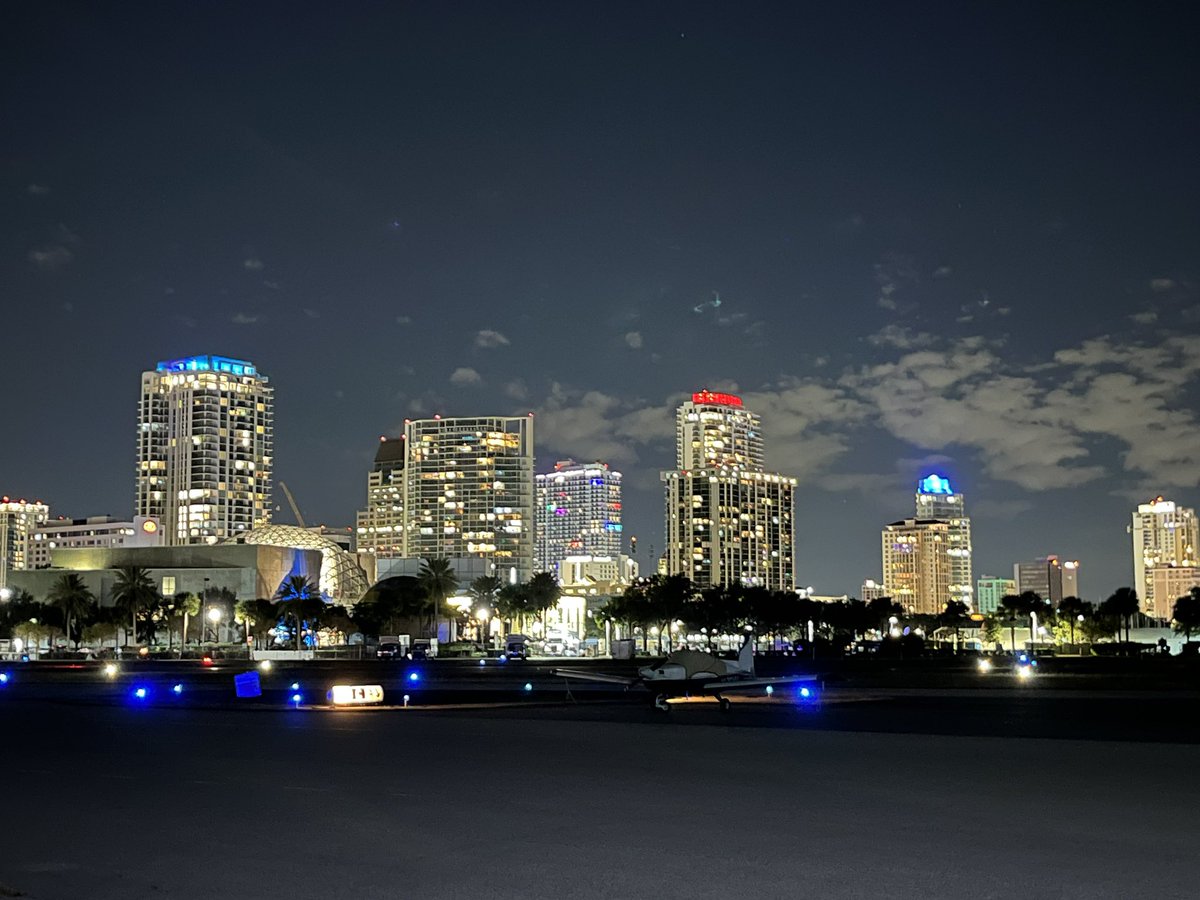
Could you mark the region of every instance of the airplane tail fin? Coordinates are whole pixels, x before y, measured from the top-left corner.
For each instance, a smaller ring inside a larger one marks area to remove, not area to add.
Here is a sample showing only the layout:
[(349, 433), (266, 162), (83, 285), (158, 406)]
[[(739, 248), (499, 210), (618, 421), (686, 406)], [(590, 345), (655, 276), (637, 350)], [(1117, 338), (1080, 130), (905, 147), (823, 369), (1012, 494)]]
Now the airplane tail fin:
[(745, 642), (739, 652), (738, 657), (738, 665), (740, 669), (752, 675), (754, 674), (754, 658), (753, 654), (755, 641), (753, 634), (748, 634)]

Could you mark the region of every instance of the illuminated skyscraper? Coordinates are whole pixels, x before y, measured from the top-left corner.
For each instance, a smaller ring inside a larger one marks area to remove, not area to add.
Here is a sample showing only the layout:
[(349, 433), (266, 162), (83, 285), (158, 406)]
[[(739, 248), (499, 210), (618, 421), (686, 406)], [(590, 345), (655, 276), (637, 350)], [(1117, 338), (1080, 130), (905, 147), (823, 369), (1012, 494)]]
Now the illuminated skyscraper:
[(971, 522), (965, 511), (963, 494), (954, 492), (948, 479), (937, 474), (931, 474), (919, 481), (915, 499), (916, 519), (943, 520), (949, 524), (947, 554), (951, 568), (948, 599), (962, 602), (973, 608), (974, 588), (972, 558)]
[(5, 495), (0, 501), (0, 589), (7, 586), (9, 572), (29, 569), (37, 565), (35, 535), (39, 527), (45, 524), (49, 516), (49, 507), (40, 501), (14, 500)]
[(677, 470), (662, 473), (666, 507), (666, 572), (687, 575), (698, 588), (739, 583), (787, 591), (795, 590), (794, 555), (794, 478), (763, 471), (763, 440), (757, 415), (745, 409), (740, 397), (701, 390), (679, 408), (677, 418)]
[(389, 440), (381, 437), (368, 479), (366, 508), (358, 512), (356, 518), (356, 549), (360, 552), (373, 554), (378, 558), (396, 558), (403, 556), (404, 521), (403, 510), (403, 476), (406, 452), (404, 438)]
[(213, 543), (270, 522), (273, 451), (273, 389), (251, 362), (210, 355), (159, 362), (154, 371), (143, 373), (139, 417), (136, 515), (161, 521), (165, 543), (169, 545)]
[(405, 422), (406, 458), (404, 473), (404, 557), (411, 558), (447, 557), (483, 559), (495, 566), (495, 575), (505, 581), (527, 579), (534, 571), (534, 517), (533, 416), (516, 417), (436, 418)]
[(1152, 570), (1159, 566), (1189, 567), (1197, 565), (1198, 532), (1196, 515), (1193, 509), (1178, 506), (1172, 501), (1164, 500), (1161, 496), (1148, 503), (1139, 505), (1133, 515), (1129, 531), (1132, 537), (1134, 585), (1146, 615), (1168, 620), (1175, 597), (1156, 598)]
[(677, 414), (677, 470), (736, 468), (751, 471), (764, 471), (764, 449), (759, 416), (744, 408), (742, 399), (734, 395), (704, 390), (693, 394), (691, 400), (680, 407)]
[(910, 612), (922, 614), (937, 614), (943, 611), (950, 597), (951, 559), (947, 551), (950, 546), (950, 523), (944, 520), (924, 520), (911, 518), (889, 524), (882, 530), (882, 558), (885, 595), (900, 603)]
[(560, 574), (559, 566), (567, 556), (583, 556), (616, 559), (622, 554), (622, 528), (621, 475), (602, 462), (580, 464), (572, 460), (558, 461), (553, 472), (536, 475), (537, 509), (536, 561), (538, 570)]

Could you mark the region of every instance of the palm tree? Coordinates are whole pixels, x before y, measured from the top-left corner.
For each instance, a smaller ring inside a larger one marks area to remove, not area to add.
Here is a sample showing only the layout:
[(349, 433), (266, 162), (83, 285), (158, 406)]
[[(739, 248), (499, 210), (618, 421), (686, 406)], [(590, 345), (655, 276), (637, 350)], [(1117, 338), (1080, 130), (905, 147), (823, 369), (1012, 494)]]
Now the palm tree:
[(541, 572), (532, 576), (527, 583), (529, 598), (532, 609), (542, 618), (542, 637), (546, 636), (546, 614), (549, 609), (556, 606), (561, 595), (561, 589), (555, 576), (547, 572)]
[(1020, 595), (1009, 594), (1002, 597), (999, 605), (1006, 623), (1010, 628), (1010, 651), (1016, 653), (1015, 638), (1015, 626), (1017, 622), (1024, 614), (1024, 606)]
[(1085, 616), (1092, 611), (1092, 604), (1075, 596), (1066, 596), (1060, 602), (1058, 608), (1059, 614), (1067, 619), (1070, 631), (1070, 644), (1075, 645), (1075, 626), (1077, 621), (1081, 621), (1081, 617)]
[(64, 616), (65, 629), (68, 642), (71, 640), (74, 620), (86, 614), (96, 602), (96, 598), (87, 587), (80, 575), (73, 573), (67, 573), (59, 577), (52, 586), (47, 599), (50, 604), (58, 608)]
[(507, 621), (510, 626), (508, 633), (512, 633), (512, 624), (516, 622), (518, 631), (523, 629), (523, 620), (533, 607), (527, 584), (504, 584), (497, 593), (496, 610), (503, 620)]
[(442, 557), (424, 559), (417, 576), (417, 580), (425, 594), (429, 605), (430, 619), (430, 636), (436, 636), (436, 620), (447, 599), (455, 593), (458, 587), (458, 578), (449, 559)]
[(937, 616), (937, 625), (953, 628), (954, 638), (954, 649), (957, 654), (959, 647), (959, 636), (962, 625), (969, 620), (970, 612), (969, 608), (963, 601), (949, 600), (942, 613)]
[(133, 565), (118, 566), (112, 594), (115, 606), (130, 618), (131, 626), (131, 639), (135, 644), (137, 640), (137, 617), (140, 612), (149, 613), (161, 599), (147, 568)]
[(292, 575), (285, 579), (276, 593), (277, 600), (276, 609), (285, 622), (290, 615), (296, 622), (295, 647), (299, 651), (304, 619), (314, 617), (324, 605), (318, 588), (311, 580), (301, 575)]
[(174, 600), (176, 614), (182, 615), (182, 627), (180, 657), (181, 659), (186, 648), (186, 643), (189, 621), (189, 617), (195, 615), (200, 611), (201, 603), (200, 598), (187, 591), (176, 593)]
[(1128, 587), (1120, 587), (1101, 604), (1101, 612), (1114, 616), (1118, 623), (1118, 640), (1120, 636), (1120, 622), (1123, 618), (1125, 625), (1125, 642), (1129, 643), (1130, 637), (1131, 617), (1139, 612), (1139, 600), (1135, 589)]
[(1200, 631), (1200, 587), (1192, 587), (1188, 593), (1176, 599), (1173, 607), (1172, 626), (1175, 631), (1185, 635), (1185, 639), (1189, 644), (1193, 632)]

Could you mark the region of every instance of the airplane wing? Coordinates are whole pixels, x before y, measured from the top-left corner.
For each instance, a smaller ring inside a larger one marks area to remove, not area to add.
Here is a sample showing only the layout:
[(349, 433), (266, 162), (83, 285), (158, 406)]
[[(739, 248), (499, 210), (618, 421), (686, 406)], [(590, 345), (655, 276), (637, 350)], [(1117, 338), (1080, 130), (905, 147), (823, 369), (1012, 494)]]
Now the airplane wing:
[(703, 686), (703, 691), (711, 693), (728, 693), (734, 691), (762, 688), (768, 686), (777, 686), (793, 684), (814, 684), (818, 679), (814, 676), (789, 676), (787, 677), (717, 680), (706, 682)]
[(550, 675), (569, 679), (622, 685), (628, 687), (638, 683), (640, 679), (574, 669), (558, 668), (551, 670)]

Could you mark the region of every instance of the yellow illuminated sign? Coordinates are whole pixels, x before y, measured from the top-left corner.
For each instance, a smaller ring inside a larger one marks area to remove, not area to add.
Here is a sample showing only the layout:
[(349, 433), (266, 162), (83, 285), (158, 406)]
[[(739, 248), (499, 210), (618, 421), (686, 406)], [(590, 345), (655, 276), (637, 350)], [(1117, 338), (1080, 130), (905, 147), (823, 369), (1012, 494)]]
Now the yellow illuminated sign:
[(328, 695), (331, 702), (335, 705), (362, 705), (382, 702), (384, 697), (383, 687), (379, 685), (334, 685)]

